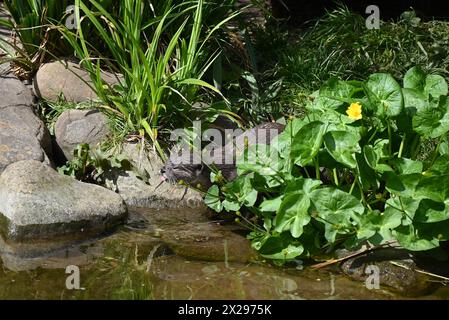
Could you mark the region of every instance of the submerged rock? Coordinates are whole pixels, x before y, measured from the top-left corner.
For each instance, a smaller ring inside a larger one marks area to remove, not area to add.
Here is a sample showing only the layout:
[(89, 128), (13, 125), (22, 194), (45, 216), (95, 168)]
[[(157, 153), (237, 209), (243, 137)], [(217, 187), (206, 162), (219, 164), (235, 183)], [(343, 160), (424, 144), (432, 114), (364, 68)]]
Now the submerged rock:
[(47, 129), (44, 124), (35, 113), (33, 107), (33, 98), (29, 90), (15, 77), (7, 76), (9, 77), (0, 77), (0, 95), (2, 98), (0, 101), (0, 173), (9, 165), (16, 162), (24, 160), (34, 160), (50, 164), (49, 156), (51, 155), (51, 139)]
[(244, 236), (234, 231), (244, 231), (234, 226), (225, 226), (212, 222), (206, 223), (192, 223), (166, 229), (161, 232), (163, 241), (177, 254), (184, 257), (196, 260), (226, 262), (238, 262), (245, 263), (257, 260), (258, 256), (257, 252), (252, 249), (250, 241)]
[(0, 230), (7, 239), (18, 241), (37, 239), (51, 239), (57, 237), (68, 237), (72, 239), (84, 239), (90, 236), (107, 231), (123, 222), (126, 217), (127, 209), (120, 196), (106, 189), (99, 186), (83, 183), (66, 176), (61, 175), (52, 169), (37, 161), (28, 160), (15, 163), (7, 167), (0, 177)]
[(334, 275), (324, 271), (290, 271), (265, 265), (216, 262), (190, 261), (175, 256), (163, 256), (154, 259), (151, 264), (150, 277), (153, 289), (152, 294), (154, 299), (191, 299), (196, 300), (207, 299), (230, 300), (289, 300), (322, 299), (330, 300), (339, 299), (395, 299), (394, 295), (382, 290), (369, 290), (358, 283), (350, 280), (343, 276)]
[(55, 125), (55, 133), (56, 141), (59, 147), (63, 152), (66, 158), (70, 161), (73, 157), (73, 152), (78, 145), (86, 143), (90, 145), (91, 149), (96, 147), (101, 142), (105, 140), (111, 132), (108, 123), (108, 118), (100, 112), (95, 110), (78, 110), (77, 109), (64, 111), (58, 118)]
[[(426, 275), (415, 271), (417, 267), (412, 255), (405, 250), (398, 248), (387, 248), (371, 251), (368, 253), (348, 259), (342, 263), (340, 267), (343, 273), (355, 280), (366, 282), (368, 277), (378, 271), (379, 277), (379, 284), (390, 288), (394, 291), (406, 296), (420, 296), (429, 293), (436, 288), (435, 283), (429, 282), (430, 278)], [(349, 253), (346, 250), (339, 253), (344, 256)]]
[[(93, 85), (88, 72), (75, 63), (70, 61), (57, 61), (43, 64), (35, 76), (34, 83), (34, 88), (36, 95), (46, 100), (53, 101), (57, 101), (62, 94), (67, 101), (77, 103), (95, 100), (98, 99), (97, 94), (92, 89)], [(111, 86), (119, 83), (118, 78), (112, 74), (107, 72), (102, 72), (102, 79)]]

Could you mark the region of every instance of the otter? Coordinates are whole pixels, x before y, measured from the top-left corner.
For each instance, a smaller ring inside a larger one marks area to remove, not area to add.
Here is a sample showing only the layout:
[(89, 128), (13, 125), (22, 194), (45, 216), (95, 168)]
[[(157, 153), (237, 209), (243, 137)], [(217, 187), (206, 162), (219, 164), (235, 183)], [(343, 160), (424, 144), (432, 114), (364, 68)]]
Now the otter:
[(169, 158), (161, 170), (161, 174), (164, 181), (168, 181), (173, 183), (182, 181), (186, 184), (194, 187), (207, 190), (212, 184), (210, 180), (210, 175), (213, 169), (221, 172), (226, 181), (232, 181), (237, 177), (236, 158), (248, 146), (259, 144), (270, 145), (271, 141), (278, 135), (284, 131), (285, 125), (278, 123), (270, 122), (264, 123), (246, 131), (239, 130), (233, 131), (232, 137), (227, 136), (227, 140), (232, 140), (222, 145), (215, 141), (205, 148), (199, 153), (192, 152), (186, 147), (177, 148), (171, 153)]

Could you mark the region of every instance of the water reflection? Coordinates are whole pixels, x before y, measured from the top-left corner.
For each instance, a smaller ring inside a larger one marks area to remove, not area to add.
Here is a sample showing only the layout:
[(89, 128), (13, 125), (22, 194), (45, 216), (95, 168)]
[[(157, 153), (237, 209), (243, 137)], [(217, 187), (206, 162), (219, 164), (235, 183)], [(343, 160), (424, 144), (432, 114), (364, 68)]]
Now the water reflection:
[[(68, 244), (54, 243), (9, 243), (0, 238), (0, 299), (393, 299), (401, 298), (385, 290), (367, 290), (362, 283), (352, 281), (330, 269), (314, 271), (306, 268), (301, 271), (296, 268), (282, 269), (259, 263), (245, 263), (225, 261), (210, 262), (183, 258), (174, 254), (161, 238), (163, 233), (185, 223), (188, 213), (184, 212), (151, 211), (147, 210), (132, 210), (129, 223), (113, 234), (88, 241)], [(67, 275), (64, 269), (69, 265), (80, 266), (81, 287), (85, 290), (68, 290), (65, 286)], [(448, 298), (448, 289), (443, 288), (431, 296), (421, 298)], [(206, 222), (201, 218), (197, 223), (202, 224)]]

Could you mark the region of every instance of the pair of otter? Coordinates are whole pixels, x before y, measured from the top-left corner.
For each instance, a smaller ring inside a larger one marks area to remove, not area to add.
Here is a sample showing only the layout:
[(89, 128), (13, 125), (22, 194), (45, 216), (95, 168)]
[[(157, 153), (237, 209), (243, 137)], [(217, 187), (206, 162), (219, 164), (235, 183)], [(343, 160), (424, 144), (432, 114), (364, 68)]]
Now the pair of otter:
[(186, 184), (195, 187), (199, 187), (206, 191), (211, 185), (210, 177), (212, 170), (221, 171), (224, 178), (228, 181), (234, 180), (237, 176), (236, 159), (238, 154), (242, 152), (246, 147), (257, 144), (264, 144), (269, 145), (273, 139), (275, 137), (284, 131), (285, 126), (278, 123), (271, 122), (269, 123), (264, 123), (246, 131), (235, 135), (231, 141), (222, 146), (216, 146), (213, 150), (213, 157), (207, 157), (207, 161), (203, 160), (207, 146), (199, 156), (190, 151), (185, 148), (177, 149), (177, 151), (171, 153), (169, 158), (161, 170), (163, 179), (170, 182), (177, 182), (182, 181)]

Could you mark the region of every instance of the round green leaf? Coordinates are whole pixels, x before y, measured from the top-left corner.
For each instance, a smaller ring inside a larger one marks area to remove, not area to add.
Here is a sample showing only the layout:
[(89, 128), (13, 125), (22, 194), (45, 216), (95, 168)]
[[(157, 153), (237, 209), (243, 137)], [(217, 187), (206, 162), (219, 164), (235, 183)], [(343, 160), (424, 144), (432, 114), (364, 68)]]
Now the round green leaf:
[(404, 101), (401, 87), (391, 75), (387, 74), (379, 74), (381, 73), (371, 75), (366, 85), (366, 93), (371, 106), (377, 115), (383, 117), (393, 117), (399, 115), (402, 111), (404, 107)]
[(304, 166), (308, 165), (318, 153), (323, 143), (323, 137), (326, 131), (326, 126), (324, 123), (317, 121), (308, 124), (301, 128), (293, 140), (291, 148), (291, 157), (297, 165)]
[(356, 153), (360, 153), (361, 149), (359, 145), (359, 136), (353, 133), (345, 131), (333, 131), (327, 133), (324, 137), (324, 143), (327, 150), (334, 159), (338, 162), (350, 168), (355, 169), (357, 165), (356, 158)]
[(219, 195), (219, 189), (217, 185), (213, 185), (208, 191), (206, 195), (204, 200), (206, 205), (212, 209), (217, 212), (221, 212), (223, 209), (222, 203), (221, 203)]

